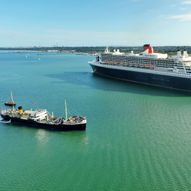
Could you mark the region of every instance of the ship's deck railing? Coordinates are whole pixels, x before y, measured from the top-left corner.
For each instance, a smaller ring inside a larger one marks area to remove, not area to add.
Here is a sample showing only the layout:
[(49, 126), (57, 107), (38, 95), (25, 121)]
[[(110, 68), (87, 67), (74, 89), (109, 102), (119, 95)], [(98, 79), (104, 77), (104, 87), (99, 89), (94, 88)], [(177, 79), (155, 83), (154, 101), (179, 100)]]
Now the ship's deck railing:
[(138, 63), (137, 65), (133, 64), (129, 64), (125, 63), (126, 64), (117, 63), (119, 62), (114, 63), (98, 62), (101, 64), (106, 65), (119, 66), (124, 67), (128, 67), (134, 69), (132, 68), (137, 68), (145, 70), (149, 70), (161, 72), (168, 74), (175, 74), (179, 76), (186, 76), (191, 77), (191, 69), (190, 72), (187, 72), (187, 71), (184, 67), (176, 69), (174, 68), (173, 68), (157, 67), (153, 65), (150, 67), (146, 67), (142, 66), (142, 68)]
[(101, 62), (105, 62), (109, 64), (124, 64), (129, 66), (142, 67), (148, 68), (148, 65), (150, 65), (150, 67), (154, 65), (156, 67), (172, 68), (177, 67), (175, 68), (180, 68), (189, 67), (189, 69), (191, 68), (191, 64), (190, 63), (190, 67), (187, 63), (179, 61), (180, 60), (174, 59), (151, 59), (140, 57), (134, 57), (130, 56), (126, 57), (122, 56), (109, 56), (105, 55), (101, 57)]

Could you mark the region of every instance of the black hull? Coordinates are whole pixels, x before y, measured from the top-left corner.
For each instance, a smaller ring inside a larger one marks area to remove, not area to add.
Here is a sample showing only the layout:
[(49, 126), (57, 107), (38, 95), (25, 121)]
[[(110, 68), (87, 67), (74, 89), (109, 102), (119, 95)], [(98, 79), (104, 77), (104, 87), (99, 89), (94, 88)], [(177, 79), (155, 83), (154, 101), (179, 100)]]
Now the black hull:
[(142, 84), (153, 86), (166, 88), (171, 89), (175, 89), (177, 90), (191, 92), (191, 78), (186, 78), (176, 76), (172, 76), (157, 74), (143, 72), (127, 70), (117, 69), (100, 66), (96, 65), (90, 64), (93, 70), (94, 74), (105, 77), (110, 78), (126, 81)]
[(16, 103), (9, 102), (5, 102), (4, 105), (7, 106), (11, 107), (16, 106)]
[(44, 124), (28, 119), (30, 120), (25, 120), (23, 119), (10, 117), (7, 115), (1, 115), (4, 121), (10, 121), (11, 119), (11, 124), (22, 126), (25, 126), (35, 128), (44, 129), (52, 131), (82, 131), (86, 130), (86, 124), (74, 124), (70, 125), (66, 124), (57, 124), (59, 125), (51, 124)]

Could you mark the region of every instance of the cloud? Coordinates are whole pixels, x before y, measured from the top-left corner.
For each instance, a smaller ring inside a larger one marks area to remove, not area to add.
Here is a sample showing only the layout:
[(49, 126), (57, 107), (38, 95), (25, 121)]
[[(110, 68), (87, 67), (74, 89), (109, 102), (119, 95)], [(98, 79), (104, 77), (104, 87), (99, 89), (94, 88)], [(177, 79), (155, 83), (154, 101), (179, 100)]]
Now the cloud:
[(191, 0), (179, 0), (179, 3), (173, 4), (170, 6), (173, 7), (175, 9), (176, 7), (176, 11), (179, 11), (179, 15), (178, 13), (175, 15), (168, 16), (167, 18), (173, 20), (181, 22), (190, 22), (191, 20), (191, 14), (190, 10)]
[(182, 22), (190, 22), (191, 20), (191, 13), (186, 13), (188, 14), (182, 14), (171, 16), (170, 19), (176, 20)]
[(191, 5), (191, 0), (183, 0), (182, 3), (184, 5)]

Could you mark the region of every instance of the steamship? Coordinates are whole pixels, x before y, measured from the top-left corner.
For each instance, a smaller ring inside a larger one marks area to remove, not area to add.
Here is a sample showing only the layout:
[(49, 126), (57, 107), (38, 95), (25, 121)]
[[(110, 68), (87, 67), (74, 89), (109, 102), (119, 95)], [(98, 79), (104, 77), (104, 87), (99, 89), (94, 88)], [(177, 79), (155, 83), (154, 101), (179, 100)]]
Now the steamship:
[(132, 51), (128, 53), (124, 53), (119, 51), (119, 49), (110, 52), (108, 48), (106, 48), (105, 52), (100, 54), (96, 56), (96, 60), (89, 62), (93, 70), (93, 73), (101, 76), (111, 78), (148, 85), (178, 90), (191, 92), (191, 56), (188, 55), (187, 51), (178, 51), (176, 55), (172, 56), (162, 53), (155, 53), (152, 46), (149, 44), (145, 44), (143, 52), (139, 53), (135, 53)]
[(24, 110), (20, 105), (17, 110), (15, 107), (10, 108), (12, 109), (2, 110), (0, 111), (0, 115), (2, 119), (0, 122), (8, 124), (10, 123), (14, 125), (25, 126), (53, 131), (82, 131), (86, 130), (86, 125), (87, 121), (86, 117), (78, 116), (72, 116), (68, 117), (67, 110), (65, 107), (65, 118), (61, 117), (55, 117), (52, 112), (52, 116), (46, 109), (28, 110)]

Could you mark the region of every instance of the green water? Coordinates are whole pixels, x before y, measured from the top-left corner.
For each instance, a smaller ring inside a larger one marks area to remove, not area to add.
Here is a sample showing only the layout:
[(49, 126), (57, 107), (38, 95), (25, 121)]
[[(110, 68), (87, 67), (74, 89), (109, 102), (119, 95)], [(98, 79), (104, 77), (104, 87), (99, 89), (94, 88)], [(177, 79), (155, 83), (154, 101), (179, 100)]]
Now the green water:
[(67, 99), (69, 113), (88, 116), (87, 132), (52, 132), (24, 127), (17, 127), (10, 125), (0, 124), (0, 191), (64, 191), (117, 191), (146, 190), (184, 191), (191, 190), (191, 96), (175, 92), (114, 81), (93, 76), (87, 62), (93, 58), (89, 56), (65, 54), (41, 53), (0, 53), (0, 99), (7, 100), (11, 90), (17, 103), (25, 108), (46, 108), (57, 115), (64, 115), (64, 99)]

